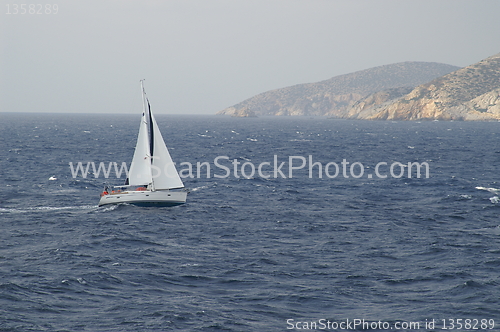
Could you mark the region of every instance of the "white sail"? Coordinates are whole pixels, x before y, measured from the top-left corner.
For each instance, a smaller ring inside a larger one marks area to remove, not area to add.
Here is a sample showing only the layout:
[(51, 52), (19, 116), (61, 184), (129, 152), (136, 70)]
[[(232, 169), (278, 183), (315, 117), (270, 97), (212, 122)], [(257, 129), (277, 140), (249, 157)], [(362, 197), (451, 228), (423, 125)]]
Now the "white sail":
[(136, 146), (131, 166), (129, 172), (129, 185), (138, 186), (147, 185), (152, 182), (151, 161), (150, 152), (148, 128), (147, 127), (147, 114), (143, 112)]
[(156, 190), (167, 189), (183, 188), (184, 184), (181, 180), (166, 146), (160, 131), (152, 113), (150, 113), (150, 121), (152, 122), (153, 132), (153, 143), (154, 145), (152, 163), (153, 170), (152, 172), (154, 187)]

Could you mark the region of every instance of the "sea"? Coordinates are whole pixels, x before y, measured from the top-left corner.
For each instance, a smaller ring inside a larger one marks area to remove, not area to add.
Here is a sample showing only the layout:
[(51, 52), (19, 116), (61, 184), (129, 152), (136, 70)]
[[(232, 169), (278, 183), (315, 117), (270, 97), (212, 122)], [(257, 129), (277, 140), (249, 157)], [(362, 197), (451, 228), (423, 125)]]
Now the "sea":
[(104, 184), (120, 185), (126, 181), (112, 170), (106, 179), (102, 172), (75, 173), (75, 165), (131, 164), (141, 115), (0, 113), (0, 331), (293, 331), (302, 330), (349, 331), (500, 331), (500, 200), (494, 189), (500, 187), (500, 122), (389, 121), (355, 121), (317, 117), (275, 117), (235, 118), (211, 115), (159, 115), (155, 116), (171, 155), (189, 193), (186, 204), (169, 207), (142, 207), (126, 204), (97, 207)]

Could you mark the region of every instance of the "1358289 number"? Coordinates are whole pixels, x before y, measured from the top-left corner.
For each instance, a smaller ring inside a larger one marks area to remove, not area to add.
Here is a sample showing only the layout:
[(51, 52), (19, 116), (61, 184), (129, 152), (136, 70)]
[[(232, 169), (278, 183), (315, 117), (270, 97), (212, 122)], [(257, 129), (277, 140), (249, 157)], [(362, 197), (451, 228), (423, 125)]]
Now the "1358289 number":
[(20, 15), (29, 14), (33, 15), (48, 14), (46, 15), (53, 14), (57, 14), (59, 9), (57, 4), (6, 4), (7, 8), (6, 14), (11, 15)]
[(446, 330), (490, 330), (494, 328), (495, 324), (494, 319), (441, 319), (442, 324), (441, 329)]

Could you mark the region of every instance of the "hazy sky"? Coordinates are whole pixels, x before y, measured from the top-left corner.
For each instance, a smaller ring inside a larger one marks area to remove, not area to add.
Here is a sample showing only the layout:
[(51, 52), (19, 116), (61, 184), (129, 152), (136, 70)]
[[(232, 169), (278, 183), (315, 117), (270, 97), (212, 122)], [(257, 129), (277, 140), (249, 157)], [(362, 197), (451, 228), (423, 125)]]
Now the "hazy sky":
[(208, 0), (56, 0), (47, 5), (42, 1), (12, 1), (0, 0), (2, 4), (0, 15), (0, 112), (42, 112), (137, 113), (141, 112), (139, 80), (146, 79), (145, 86), (154, 111), (158, 114), (211, 114), (264, 91), (302, 83), (313, 82), (376, 66), (406, 61), (429, 61), (465, 66), (500, 52), (500, 0)]

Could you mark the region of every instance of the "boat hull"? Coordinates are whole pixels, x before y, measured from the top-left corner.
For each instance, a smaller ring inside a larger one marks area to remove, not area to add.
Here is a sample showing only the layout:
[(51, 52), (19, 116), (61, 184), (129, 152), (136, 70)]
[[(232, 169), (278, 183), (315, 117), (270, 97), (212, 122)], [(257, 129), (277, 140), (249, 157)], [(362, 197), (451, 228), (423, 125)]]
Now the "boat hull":
[(183, 204), (186, 202), (187, 195), (187, 191), (170, 191), (127, 191), (105, 195), (101, 196), (98, 206), (124, 203), (142, 206), (171, 206)]

